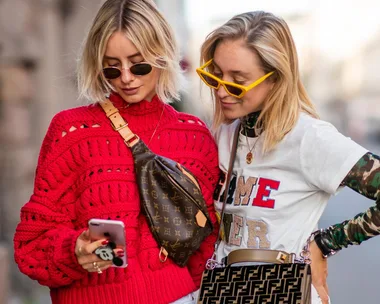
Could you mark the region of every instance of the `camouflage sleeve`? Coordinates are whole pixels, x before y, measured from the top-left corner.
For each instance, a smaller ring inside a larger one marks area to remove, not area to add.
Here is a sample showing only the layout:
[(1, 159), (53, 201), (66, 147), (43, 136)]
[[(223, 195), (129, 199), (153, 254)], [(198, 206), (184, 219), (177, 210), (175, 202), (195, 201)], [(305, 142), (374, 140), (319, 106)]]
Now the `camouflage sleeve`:
[(376, 201), (376, 204), (364, 212), (357, 215), (354, 218), (332, 226), (321, 231), (321, 237), (318, 244), (323, 252), (334, 250), (337, 251), (349, 245), (357, 245), (366, 240), (380, 234), (380, 157), (371, 153), (366, 153), (355, 165), (341, 183), (342, 186), (347, 186), (368, 198)]

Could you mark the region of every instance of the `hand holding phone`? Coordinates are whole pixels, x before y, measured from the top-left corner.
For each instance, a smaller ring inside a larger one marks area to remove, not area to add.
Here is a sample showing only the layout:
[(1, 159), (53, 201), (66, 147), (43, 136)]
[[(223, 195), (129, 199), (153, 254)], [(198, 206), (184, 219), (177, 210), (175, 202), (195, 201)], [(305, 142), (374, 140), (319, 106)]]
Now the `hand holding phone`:
[[(113, 260), (113, 267), (121, 267), (123, 268), (127, 266), (126, 246), (125, 233), (125, 227), (122, 221), (111, 220), (95, 219), (91, 219), (89, 222), (89, 229), (91, 240), (97, 240), (106, 238), (110, 241), (107, 245), (99, 247), (93, 252), (104, 260)], [(114, 249), (124, 249), (124, 256), (120, 257), (115, 256)]]

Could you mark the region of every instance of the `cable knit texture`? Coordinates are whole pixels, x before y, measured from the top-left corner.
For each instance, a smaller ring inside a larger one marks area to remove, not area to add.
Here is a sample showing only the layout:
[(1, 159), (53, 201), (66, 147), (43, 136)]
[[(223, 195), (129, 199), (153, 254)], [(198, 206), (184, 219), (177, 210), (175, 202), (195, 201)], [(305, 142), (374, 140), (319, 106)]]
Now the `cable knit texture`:
[[(219, 174), (217, 150), (214, 140), (204, 123), (194, 116), (178, 112), (155, 97), (151, 102), (145, 101), (127, 106), (118, 95), (112, 95), (111, 100), (134, 132), (147, 144), (151, 139), (149, 147), (156, 153), (172, 159), (187, 167), (198, 179), (214, 225), (214, 231), (191, 258), (186, 268), (180, 268), (169, 259), (163, 264), (158, 259), (159, 249), (149, 229), (146, 219), (140, 211), (140, 200), (135, 178), (132, 154), (118, 133), (112, 129), (108, 119), (99, 105), (85, 106), (60, 112), (53, 118), (41, 148), (36, 174), (34, 192), (29, 201), (21, 210), (21, 221), (17, 227), (14, 239), (15, 259), (21, 271), (42, 284), (50, 287), (53, 304), (82, 304), (169, 303), (184, 296), (198, 288), (206, 260), (212, 255), (218, 226), (213, 207), (212, 194)], [(123, 269), (109, 268), (101, 274), (89, 273), (78, 264), (74, 251), (76, 240), (82, 231), (86, 229), (90, 218), (122, 220), (126, 228), (128, 267)], [(159, 121), (157, 132), (153, 133)], [(159, 123), (163, 107), (164, 112)]]

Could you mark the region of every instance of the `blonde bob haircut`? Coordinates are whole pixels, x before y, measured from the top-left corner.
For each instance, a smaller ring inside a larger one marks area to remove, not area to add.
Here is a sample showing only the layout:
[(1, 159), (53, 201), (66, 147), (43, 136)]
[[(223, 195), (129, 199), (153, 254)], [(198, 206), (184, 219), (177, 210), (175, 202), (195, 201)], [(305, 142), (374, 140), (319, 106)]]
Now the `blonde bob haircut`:
[[(219, 43), (226, 40), (243, 40), (247, 48), (259, 56), (264, 73), (276, 71), (267, 81), (273, 81), (274, 85), (263, 104), (263, 108), (256, 124), (255, 128), (265, 130), (263, 152), (271, 151), (296, 124), (301, 110), (313, 117), (318, 118), (316, 111), (300, 79), (297, 51), (289, 28), (284, 20), (270, 13), (261, 11), (254, 11), (241, 14), (234, 17), (208, 35), (201, 48), (201, 65), (213, 58), (215, 50)], [(213, 129), (215, 130), (223, 123), (232, 123), (224, 115), (215, 91), (213, 95), (214, 107)]]
[(154, 2), (150, 0), (107, 0), (102, 6), (98, 12), (93, 22), (83, 46), (82, 55), (79, 61), (78, 68), (78, 84), (80, 97), (86, 98), (93, 102), (97, 102), (103, 100), (113, 89), (102, 73), (103, 65), (103, 59), (108, 41), (113, 33), (119, 31), (125, 34), (128, 39), (131, 40), (143, 57), (145, 61), (160, 70), (160, 76), (156, 88), (156, 92), (158, 96), (163, 102), (168, 103), (175, 99), (179, 99), (179, 93), (182, 76), (179, 60), (179, 53), (173, 33), (169, 25), (157, 8)]

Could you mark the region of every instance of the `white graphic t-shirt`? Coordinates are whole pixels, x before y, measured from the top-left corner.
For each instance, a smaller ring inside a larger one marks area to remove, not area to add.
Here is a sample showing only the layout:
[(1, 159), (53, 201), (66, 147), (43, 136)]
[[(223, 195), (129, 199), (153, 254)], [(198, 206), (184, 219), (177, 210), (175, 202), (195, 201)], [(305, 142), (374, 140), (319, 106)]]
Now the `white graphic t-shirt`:
[[(225, 239), (220, 244), (217, 255), (219, 261), (234, 249), (249, 248), (281, 250), (299, 255), (307, 239), (313, 231), (317, 229), (318, 222), (326, 206), (328, 199), (337, 192), (341, 182), (358, 160), (368, 151), (341, 134), (329, 123), (315, 119), (302, 112), (296, 125), (272, 151), (263, 155), (262, 148), (265, 132), (257, 138), (247, 138), (240, 133), (235, 162), (226, 203), (224, 219)], [(227, 173), (234, 134), (239, 121), (235, 121), (233, 124), (221, 126), (216, 135), (219, 154), (219, 166), (223, 173), (214, 194), (215, 208), (220, 214), (225, 190), (225, 178)], [(250, 148), (254, 147), (252, 164), (246, 164), (246, 156)]]

